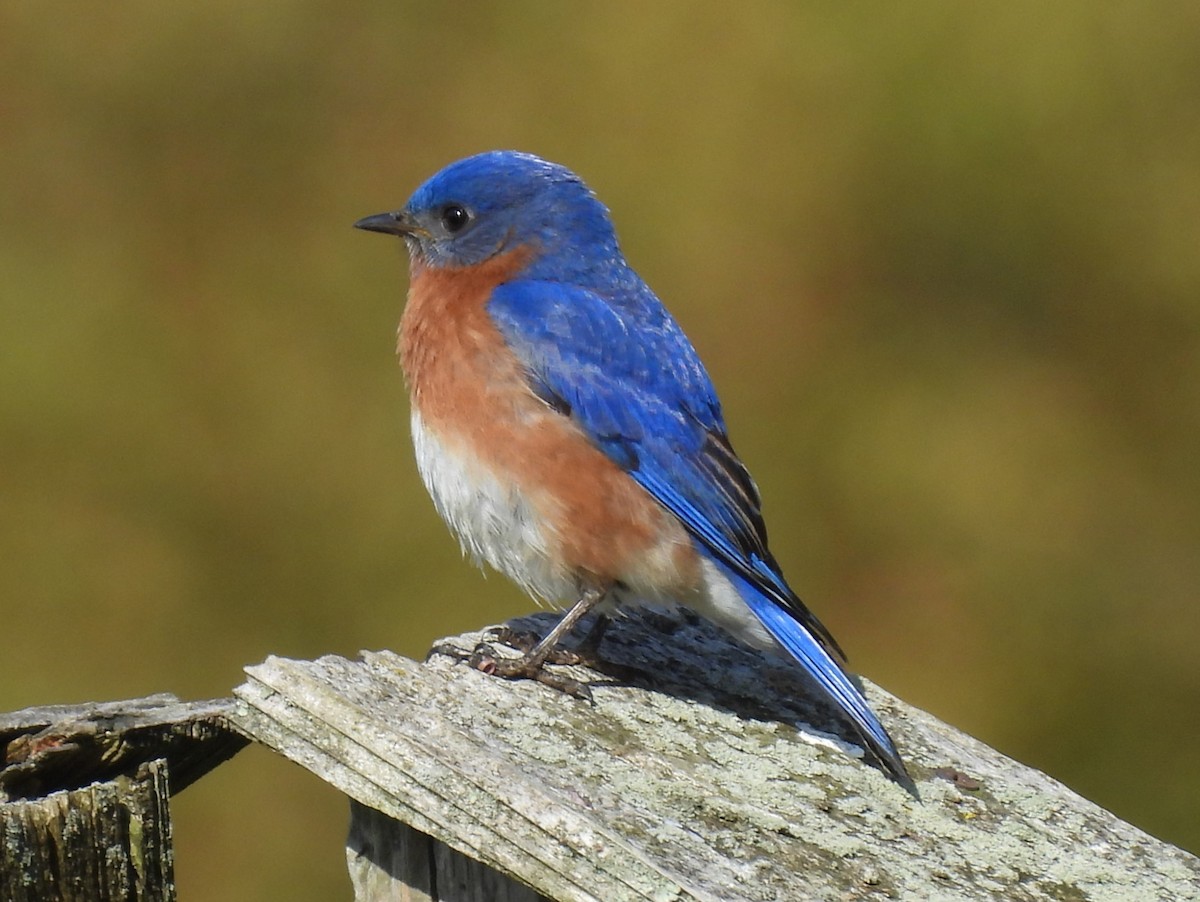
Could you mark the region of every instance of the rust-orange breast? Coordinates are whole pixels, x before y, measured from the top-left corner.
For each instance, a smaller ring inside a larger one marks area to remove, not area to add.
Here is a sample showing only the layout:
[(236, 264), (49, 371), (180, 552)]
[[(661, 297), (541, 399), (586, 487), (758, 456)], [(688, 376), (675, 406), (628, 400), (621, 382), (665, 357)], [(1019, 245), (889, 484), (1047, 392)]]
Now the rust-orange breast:
[(398, 350), (412, 398), (415, 429), (424, 431), (417, 444), (422, 475), (439, 510), (468, 549), (538, 595), (555, 601), (585, 582), (606, 585), (619, 582), (650, 597), (675, 596), (693, 590), (699, 578), (694, 548), (680, 523), (589, 441), (576, 424), (541, 401), (531, 390), (527, 374), (490, 319), (485, 306), (493, 288), (518, 274), (529, 257), (521, 248), (473, 268), (416, 269), (401, 324)]

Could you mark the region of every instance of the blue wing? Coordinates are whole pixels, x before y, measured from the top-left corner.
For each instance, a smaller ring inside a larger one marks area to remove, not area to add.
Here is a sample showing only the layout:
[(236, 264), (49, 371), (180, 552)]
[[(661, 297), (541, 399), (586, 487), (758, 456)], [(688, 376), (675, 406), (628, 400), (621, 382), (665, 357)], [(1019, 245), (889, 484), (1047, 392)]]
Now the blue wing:
[(778, 642), (798, 660), (835, 705), (849, 717), (868, 746), (896, 779), (911, 788), (911, 781), (890, 738), (842, 667), (844, 656), (831, 635), (788, 586), (769, 550), (757, 487), (731, 448), (714, 388), (692, 345), (659, 301), (641, 284), (612, 299), (579, 287), (549, 281), (515, 281), (495, 288), (487, 309), (503, 336), (527, 369), (533, 390), (548, 404), (574, 420), (597, 446), (678, 518), (739, 590), (749, 609)]

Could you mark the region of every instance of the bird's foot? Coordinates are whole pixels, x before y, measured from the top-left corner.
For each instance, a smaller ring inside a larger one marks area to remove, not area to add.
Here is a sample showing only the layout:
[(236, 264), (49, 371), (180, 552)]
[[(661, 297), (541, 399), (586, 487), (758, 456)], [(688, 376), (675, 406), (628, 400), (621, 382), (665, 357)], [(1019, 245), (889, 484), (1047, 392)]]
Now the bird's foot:
[(533, 654), (527, 654), (519, 658), (498, 657), (490, 646), (482, 642), (474, 650), (468, 663), (481, 672), (512, 680), (529, 679), (572, 697), (594, 704), (591, 688), (586, 682), (549, 671), (545, 668), (544, 663), (570, 663), (561, 654), (566, 650), (554, 649), (544, 660), (538, 661)]
[(532, 654), (538, 642), (536, 634), (519, 632), (501, 628), (495, 640), (525, 653), (519, 658), (502, 657), (487, 642), (480, 642), (470, 652), (445, 643), (433, 646), (426, 657), (427, 661), (435, 655), (449, 657), (485, 674), (512, 680), (529, 679), (578, 699), (595, 704), (589, 685), (577, 679), (546, 671), (544, 663), (567, 664), (579, 663), (572, 652), (555, 648), (539, 662)]
[[(498, 626), (488, 631), (489, 639), (520, 652), (528, 657), (542, 641), (542, 636), (535, 632), (526, 630), (517, 630), (507, 626)], [(552, 647), (545, 653), (545, 663), (566, 666), (586, 666), (598, 669), (597, 665), (601, 662), (595, 648), (586, 648), (583, 643), (576, 649), (570, 649), (559, 646)]]
[[(573, 648), (554, 646), (546, 652), (545, 662), (562, 666), (583, 666), (623, 683), (651, 679), (648, 673), (635, 667), (623, 665), (603, 657), (600, 652), (601, 643), (611, 621), (608, 616), (600, 615), (581, 641)], [(516, 630), (507, 626), (500, 626), (489, 630), (489, 639), (521, 652), (527, 656), (531, 655), (543, 639), (538, 633), (526, 630)]]
[[(621, 679), (627, 679), (628, 669), (616, 667), (600, 660), (597, 650), (608, 624), (608, 617), (601, 616), (575, 651), (559, 648), (558, 643), (591, 610), (605, 598), (606, 588), (593, 586), (587, 589), (553, 629), (544, 638), (528, 632), (499, 627), (490, 631), (492, 638), (522, 652), (521, 658), (500, 657), (487, 642), (481, 642), (469, 653), (445, 644), (433, 647), (427, 657), (437, 654), (449, 656), (482, 672), (508, 679), (529, 679), (588, 702), (593, 702), (590, 686), (580, 680), (545, 671), (546, 663), (573, 665), (586, 664)], [(627, 670), (625, 674), (616, 675), (613, 670)]]

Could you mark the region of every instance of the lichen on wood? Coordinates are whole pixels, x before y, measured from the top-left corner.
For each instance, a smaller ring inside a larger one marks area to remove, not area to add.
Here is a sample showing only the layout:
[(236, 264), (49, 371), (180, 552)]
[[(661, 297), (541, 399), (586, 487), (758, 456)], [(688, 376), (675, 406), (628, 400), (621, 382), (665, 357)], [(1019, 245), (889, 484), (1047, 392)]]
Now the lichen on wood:
[[(275, 658), (249, 670), (232, 720), (250, 735), (312, 770), (356, 800), (557, 900), (768, 900), (837, 898), (1174, 900), (1200, 898), (1200, 860), (1154, 839), (1031, 768), (1025, 767), (864, 681), (865, 690), (904, 753), (920, 789), (920, 802), (855, 755), (828, 712), (813, 709), (793, 668), (735, 645), (721, 632), (692, 616), (645, 612), (621, 620), (607, 633), (602, 651), (622, 676), (618, 680), (580, 668), (572, 674), (593, 684), (594, 705), (564, 696), (537, 684), (504, 682), (438, 655), (424, 665), (387, 652), (364, 653), (361, 662), (332, 657), (306, 663)], [(516, 625), (544, 630), (552, 620), (539, 614)], [(468, 650), (487, 636), (474, 634), (448, 640)]]

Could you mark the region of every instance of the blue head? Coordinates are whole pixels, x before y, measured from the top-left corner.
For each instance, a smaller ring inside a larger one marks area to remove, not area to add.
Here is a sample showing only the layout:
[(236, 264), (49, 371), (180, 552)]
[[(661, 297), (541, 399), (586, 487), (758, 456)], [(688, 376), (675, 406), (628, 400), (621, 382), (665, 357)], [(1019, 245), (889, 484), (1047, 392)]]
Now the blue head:
[(452, 163), (421, 185), (401, 210), (364, 218), (355, 227), (403, 236), (417, 267), (466, 267), (479, 264), (501, 253), (525, 246), (534, 252), (528, 269), (537, 277), (564, 278), (624, 265), (608, 213), (579, 177), (566, 168), (532, 155), (513, 151), (491, 151)]

